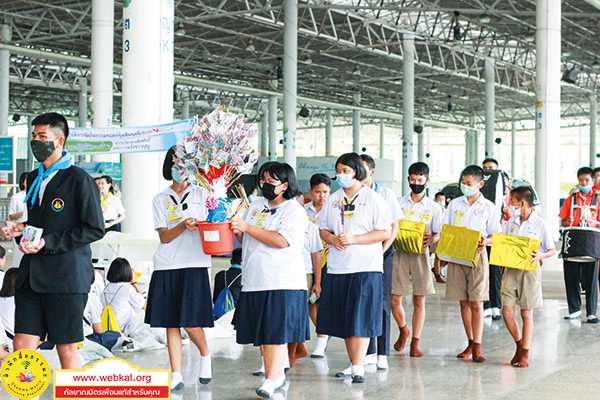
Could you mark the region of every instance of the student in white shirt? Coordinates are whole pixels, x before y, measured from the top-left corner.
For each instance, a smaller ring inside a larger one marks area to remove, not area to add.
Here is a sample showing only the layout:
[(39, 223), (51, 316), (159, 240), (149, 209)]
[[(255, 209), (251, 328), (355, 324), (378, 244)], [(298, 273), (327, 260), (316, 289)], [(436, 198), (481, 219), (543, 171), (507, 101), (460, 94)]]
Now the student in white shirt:
[(101, 296), (101, 300), (103, 308), (110, 304), (121, 330), (124, 335), (129, 335), (129, 327), (134, 318), (135, 313), (143, 308), (145, 301), (134, 279), (133, 271), (128, 261), (123, 258), (117, 258), (112, 261), (107, 274), (107, 283)]
[(459, 301), (462, 319), (465, 330), (469, 343), (466, 349), (456, 357), (464, 359), (471, 356), (475, 362), (482, 362), (486, 360), (481, 351), (481, 344), (483, 329), (483, 302), (489, 299), (489, 263), (485, 246), (490, 245), (492, 233), (501, 232), (500, 221), (500, 211), (493, 203), (483, 197), (480, 191), (484, 184), (483, 177), (483, 169), (475, 164), (467, 167), (462, 171), (460, 183), (461, 190), (464, 195), (451, 201), (443, 217), (444, 224), (466, 227), (471, 230), (479, 231), (482, 236), (477, 248), (481, 258), (476, 268), (448, 262), (446, 292), (446, 300)]
[(435, 294), (433, 281), (429, 266), (429, 246), (438, 242), (442, 219), (440, 207), (432, 200), (426, 196), (425, 189), (430, 181), (429, 174), (429, 167), (424, 162), (418, 162), (410, 165), (408, 179), (411, 193), (400, 199), (400, 206), (405, 216), (405, 220), (414, 222), (425, 223), (429, 228), (424, 237), (423, 247), (425, 250), (425, 254), (413, 254), (401, 251), (397, 251), (394, 258), (394, 268), (392, 288), (392, 310), (400, 331), (400, 335), (394, 347), (397, 351), (402, 351), (410, 334), (406, 321), (406, 316), (402, 303), (402, 297), (410, 294), (410, 282), (412, 282), (412, 300), (413, 306), (412, 327), (413, 331), (409, 353), (411, 357), (423, 357), (424, 355), (419, 349), (419, 342), (425, 319), (425, 297)]
[[(320, 173), (316, 173), (311, 176), (310, 181), (310, 187), (309, 194), (312, 201), (304, 205), (305, 210), (310, 222), (314, 224), (318, 231), (319, 221), (319, 213), (330, 194), (331, 188), (331, 180), (326, 174)], [(317, 334), (315, 346), (310, 358), (324, 358), (329, 338), (327, 335)], [(310, 318), (316, 327), (319, 304), (319, 298), (317, 301), (309, 304), (309, 312)], [(325, 263), (321, 269), (321, 289), (326, 279), (327, 269), (326, 258)], [(322, 257), (327, 257), (329, 250), (329, 245), (321, 240), (323, 246)]]
[(361, 182), (369, 187), (382, 196), (389, 208), (391, 219), (391, 234), (389, 238), (383, 242), (383, 246), (382, 250), (384, 255), (383, 270), (383, 304), (382, 335), (376, 338), (372, 338), (365, 359), (365, 365), (370, 364), (376, 364), (377, 368), (385, 370), (389, 368), (387, 358), (390, 354), (391, 312), (393, 263), (395, 250), (393, 246), (393, 243), (399, 229), (399, 221), (404, 215), (397, 200), (395, 193), (391, 190), (376, 183), (373, 179), (376, 165), (374, 159), (370, 156), (362, 153), (361, 158), (367, 174), (367, 177)]
[(18, 272), (18, 268), (11, 268), (6, 271), (4, 280), (0, 289), (0, 322), (3, 326), (8, 337), (14, 337), (15, 333), (14, 329), (15, 327), (15, 288)]
[[(9, 219), (14, 222), (20, 222), (22, 223), (27, 221), (27, 208), (24, 202), (27, 192), (27, 177), (28, 173), (22, 173), (19, 179), (19, 192), (12, 196), (9, 205)], [(16, 244), (13, 247), (13, 251), (12, 266), (18, 268), (23, 257), (23, 253)]]
[[(383, 293), (383, 261), (382, 242), (388, 239), (391, 233), (391, 222), (389, 209), (383, 198), (361, 182), (367, 176), (362, 160), (357, 153), (346, 153), (336, 160), (336, 180), (342, 188), (329, 197), (320, 213), (319, 220), (322, 240), (331, 245), (328, 260), (328, 275), (322, 290), (321, 300), (317, 323), (317, 332), (345, 339), (347, 351), (351, 362), (350, 372), (353, 382), (364, 382), (364, 361), (371, 337), (376, 337), (382, 335)], [(346, 376), (346, 370), (336, 373), (338, 377)]]
[[(531, 252), (531, 265), (538, 264), (536, 269), (530, 271), (511, 268), (505, 268), (502, 280), (501, 293), (503, 305), (502, 310), (506, 326), (516, 343), (517, 348), (515, 355), (511, 361), (511, 365), (523, 368), (529, 366), (529, 350), (533, 332), (533, 309), (543, 306), (542, 293), (542, 260), (552, 256), (556, 253), (554, 242), (545, 222), (535, 212), (533, 208), (533, 193), (529, 187), (521, 186), (511, 191), (511, 203), (510, 207), (515, 215), (505, 225), (503, 234), (540, 239), (541, 241), (539, 250)], [(522, 322), (522, 334), (515, 320), (514, 312), (516, 303), (520, 305)]]
[(171, 389), (175, 391), (184, 387), (181, 371), (182, 348), (181, 327), (185, 330), (201, 354), (199, 376), (200, 384), (208, 384), (212, 379), (212, 359), (203, 328), (214, 327), (210, 280), (211, 257), (204, 253), (200, 236), (195, 221), (206, 221), (208, 214), (206, 203), (208, 192), (204, 189), (189, 183), (184, 172), (174, 165), (174, 147), (166, 153), (163, 165), (163, 179), (172, 181), (172, 186), (153, 198), (153, 210), (154, 226), (161, 241), (154, 256), (154, 268), (148, 292), (148, 301), (145, 318), (145, 322), (156, 328), (166, 328), (168, 350), (172, 372)]
[(263, 385), (255, 391), (260, 397), (269, 398), (274, 394), (275, 389), (285, 384), (284, 364), (286, 356), (286, 344), (294, 342), (300, 343), (308, 339), (308, 313), (306, 272), (302, 255), (305, 233), (309, 222), (302, 206), (294, 199), (299, 193), (295, 172), (289, 164), (273, 162), (261, 170), (262, 192), (264, 197), (253, 202), (243, 218), (235, 216), (231, 220), (231, 226), (242, 246), (244, 257), (244, 271), (242, 275), (242, 290), (235, 312), (233, 321), (237, 334), (237, 343), (261, 346), (265, 367), (265, 380)]
[(118, 223), (119, 224), (126, 218), (125, 211), (120, 198), (114, 194), (113, 182), (110, 176), (106, 175), (95, 179), (100, 191), (101, 208), (105, 222), (105, 231), (120, 231)]

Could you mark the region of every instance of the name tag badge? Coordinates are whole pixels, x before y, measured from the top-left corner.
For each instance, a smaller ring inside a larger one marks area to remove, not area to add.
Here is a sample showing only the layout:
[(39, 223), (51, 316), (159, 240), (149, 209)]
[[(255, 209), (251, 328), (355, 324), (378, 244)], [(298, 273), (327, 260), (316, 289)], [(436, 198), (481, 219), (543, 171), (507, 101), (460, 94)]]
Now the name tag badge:
[(266, 225), (266, 218), (268, 214), (269, 213), (260, 213), (257, 219), (255, 226), (259, 228), (263, 228), (264, 229)]
[(181, 205), (171, 205), (173, 206), (169, 206), (168, 211), (169, 219), (169, 223), (172, 223), (181, 221), (183, 217), (181, 207)]
[(455, 226), (465, 228), (466, 226), (465, 222), (464, 221), (464, 212), (457, 212), (455, 216)]

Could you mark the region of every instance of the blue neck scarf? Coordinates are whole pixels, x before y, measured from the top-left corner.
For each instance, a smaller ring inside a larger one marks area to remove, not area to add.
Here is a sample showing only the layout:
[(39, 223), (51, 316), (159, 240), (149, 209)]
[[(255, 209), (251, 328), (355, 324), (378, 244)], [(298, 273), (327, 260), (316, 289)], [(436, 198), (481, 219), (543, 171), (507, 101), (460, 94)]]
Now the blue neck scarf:
[(38, 169), (38, 175), (30, 186), (27, 193), (24, 203), (27, 203), (30, 198), (33, 198), (34, 200), (31, 207), (32, 208), (38, 195), (41, 185), (42, 181), (53, 173), (57, 171), (69, 168), (73, 165), (73, 159), (71, 155), (64, 151), (63, 150), (62, 156), (59, 160), (52, 165), (48, 170), (44, 171), (44, 166), (41, 162)]

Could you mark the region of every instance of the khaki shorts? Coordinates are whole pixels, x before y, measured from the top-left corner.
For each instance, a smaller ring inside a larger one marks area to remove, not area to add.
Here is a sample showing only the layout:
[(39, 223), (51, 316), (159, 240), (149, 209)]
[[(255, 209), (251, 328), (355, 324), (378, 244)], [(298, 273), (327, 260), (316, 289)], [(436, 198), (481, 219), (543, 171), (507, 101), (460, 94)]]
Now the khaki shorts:
[(313, 274), (306, 274), (307, 284), (308, 291), (307, 292), (309, 298), (310, 296), (311, 292), (314, 282), (314, 278)]
[(421, 296), (434, 295), (435, 291), (433, 283), (432, 274), (429, 268), (429, 253), (427, 250), (425, 254), (414, 254), (398, 251), (394, 252), (392, 280), (392, 295), (398, 295), (405, 296), (410, 294), (410, 281), (412, 278), (413, 295)]
[(542, 273), (539, 266), (535, 271), (527, 271), (509, 268), (505, 268), (502, 279), (501, 294), (503, 305), (510, 306), (520, 305), (521, 309), (526, 309), (526, 310), (538, 308), (543, 305), (542, 294)]
[(489, 301), (489, 266), (487, 253), (484, 249), (480, 254), (480, 260), (478, 266), (475, 268), (453, 263), (448, 263), (446, 282), (446, 300), (453, 301)]

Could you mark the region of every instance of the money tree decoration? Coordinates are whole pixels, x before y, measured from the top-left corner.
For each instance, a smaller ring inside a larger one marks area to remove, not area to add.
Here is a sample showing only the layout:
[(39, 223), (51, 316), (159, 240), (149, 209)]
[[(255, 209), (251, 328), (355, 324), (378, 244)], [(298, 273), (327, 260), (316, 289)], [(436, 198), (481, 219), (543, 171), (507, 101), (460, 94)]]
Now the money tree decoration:
[(209, 191), (210, 196), (207, 200), (206, 205), (209, 211), (208, 222), (212, 223), (225, 222), (233, 213), (228, 205), (227, 196), (227, 191), (241, 175), (250, 173), (258, 158), (255, 140), (258, 130), (255, 124), (246, 124), (244, 120), (237, 115), (221, 108), (216, 108), (193, 126), (190, 132), (183, 141), (177, 144), (175, 151), (174, 166), (183, 171), (190, 178)]

